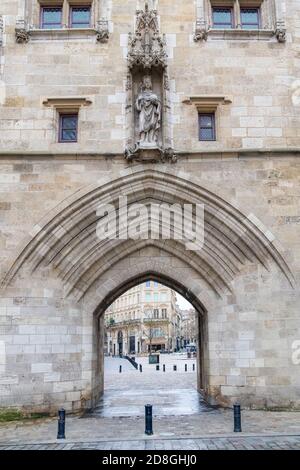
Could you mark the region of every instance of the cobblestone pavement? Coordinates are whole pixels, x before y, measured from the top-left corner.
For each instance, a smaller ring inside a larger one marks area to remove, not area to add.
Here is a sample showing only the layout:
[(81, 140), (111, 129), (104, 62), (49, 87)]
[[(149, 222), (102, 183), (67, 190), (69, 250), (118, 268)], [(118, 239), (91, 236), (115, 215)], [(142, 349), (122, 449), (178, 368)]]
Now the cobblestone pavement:
[[(195, 408), (196, 384), (196, 374), (192, 372), (192, 360), (188, 364), (188, 372), (185, 371), (186, 356), (171, 356), (163, 359), (168, 367), (169, 373), (157, 371), (144, 360), (143, 374), (137, 371), (127, 362), (124, 373), (119, 374), (119, 358), (106, 361), (105, 387), (108, 399), (103, 411), (113, 410), (106, 414), (99, 412), (81, 417), (67, 416), (66, 427), (67, 442), (63, 444), (56, 441), (57, 429), (57, 418), (52, 418), (4, 423), (0, 423), (0, 447), (6, 448), (11, 446), (41, 448), (50, 445), (50, 448), (69, 446), (76, 448), (111, 448), (130, 449), (136, 445), (141, 449), (150, 446), (160, 446), (167, 449), (185, 449), (180, 445), (203, 446), (231, 446), (238, 445), (261, 446), (297, 446), (300, 438), (300, 412), (272, 412), (243, 410), (242, 415), (243, 434), (239, 437), (230, 437), (229, 441), (223, 436), (229, 436), (233, 431), (233, 410), (205, 407)], [(154, 405), (154, 418), (153, 422), (154, 434), (153, 439), (145, 439), (144, 428), (144, 418), (139, 411), (148, 400)], [(138, 412), (122, 417), (118, 413), (114, 413), (118, 408), (124, 410), (127, 406), (139, 408)], [(174, 409), (174, 397), (183, 399), (181, 414)], [(177, 361), (178, 369), (175, 373), (172, 366), (174, 360)], [(214, 445), (211, 436), (216, 436)], [(270, 434), (270, 438), (262, 437)]]
[(92, 450), (106, 451), (111, 450), (117, 451), (128, 450), (179, 450), (183, 451), (216, 450), (300, 450), (300, 436), (280, 436), (275, 436), (218, 437), (194, 439), (187, 439), (155, 440), (147, 439), (131, 441), (117, 441), (87, 442), (80, 442), (74, 443), (70, 442), (62, 443), (15, 445), (0, 445), (0, 451), (7, 450)]
[[(156, 371), (156, 365), (150, 365), (144, 357), (136, 358), (138, 364), (142, 364), (142, 373), (134, 368), (126, 359), (114, 358), (105, 358), (105, 392), (91, 416), (108, 417), (144, 416), (144, 405), (148, 403), (153, 404), (153, 416), (179, 416), (197, 414), (215, 409), (207, 405), (196, 389), (196, 372), (192, 370), (195, 365), (195, 360), (186, 359), (186, 355), (172, 355), (161, 355), (160, 371)], [(122, 373), (119, 373), (119, 366), (122, 366)], [(176, 364), (176, 372), (172, 369)], [(162, 371), (164, 364), (166, 372)], [(185, 373), (185, 365), (187, 370)]]

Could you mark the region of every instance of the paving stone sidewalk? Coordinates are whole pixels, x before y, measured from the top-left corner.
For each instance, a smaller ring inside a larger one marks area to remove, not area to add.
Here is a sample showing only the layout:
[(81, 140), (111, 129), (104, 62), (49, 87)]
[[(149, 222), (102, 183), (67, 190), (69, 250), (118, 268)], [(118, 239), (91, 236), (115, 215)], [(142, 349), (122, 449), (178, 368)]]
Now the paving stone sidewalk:
[(113, 441), (91, 442), (61, 443), (14, 445), (0, 445), (0, 451), (29, 450), (88, 450), (107, 451), (112, 450), (116, 451), (129, 450), (159, 450), (184, 450), (188, 451), (211, 450), (300, 450), (300, 436), (280, 436), (261, 436), (229, 437), (221, 437), (194, 439), (147, 440), (147, 439), (132, 441)]

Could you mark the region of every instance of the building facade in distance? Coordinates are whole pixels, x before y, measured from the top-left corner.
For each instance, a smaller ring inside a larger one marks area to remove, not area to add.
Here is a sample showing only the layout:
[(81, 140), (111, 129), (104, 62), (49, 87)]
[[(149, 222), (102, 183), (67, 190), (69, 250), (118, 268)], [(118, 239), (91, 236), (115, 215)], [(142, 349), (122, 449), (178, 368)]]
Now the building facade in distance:
[(176, 293), (171, 289), (162, 285), (155, 281), (147, 281), (144, 283), (132, 288), (120, 297), (109, 307), (105, 313), (105, 319), (106, 335), (105, 342), (107, 346), (106, 350), (107, 354), (114, 355), (134, 355), (143, 354), (155, 351), (173, 352), (180, 347), (181, 322), (181, 317), (180, 312), (176, 303)]

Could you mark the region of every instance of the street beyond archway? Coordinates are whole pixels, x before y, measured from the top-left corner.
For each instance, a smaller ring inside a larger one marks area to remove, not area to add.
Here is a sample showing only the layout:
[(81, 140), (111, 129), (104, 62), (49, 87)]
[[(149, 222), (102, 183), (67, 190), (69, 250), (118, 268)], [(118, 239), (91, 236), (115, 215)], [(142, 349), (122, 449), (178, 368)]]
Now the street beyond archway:
[[(105, 357), (105, 387), (104, 394), (90, 416), (109, 417), (135, 417), (144, 415), (144, 405), (149, 404), (153, 405), (153, 416), (174, 416), (193, 415), (205, 412), (213, 412), (216, 408), (209, 406), (197, 390), (196, 359), (187, 358), (187, 353), (160, 354), (159, 370), (156, 370), (156, 364), (149, 364), (148, 357), (137, 357), (137, 364), (142, 366), (142, 372), (134, 368), (128, 360), (117, 357)], [(122, 373), (118, 372), (121, 365)]]

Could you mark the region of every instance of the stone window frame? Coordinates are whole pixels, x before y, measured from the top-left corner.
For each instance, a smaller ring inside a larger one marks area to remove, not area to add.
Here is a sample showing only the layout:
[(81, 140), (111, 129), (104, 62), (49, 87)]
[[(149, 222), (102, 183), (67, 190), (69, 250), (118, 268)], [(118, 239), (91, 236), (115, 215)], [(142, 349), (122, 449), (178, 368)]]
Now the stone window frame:
[[(198, 132), (197, 135), (197, 140), (199, 143), (206, 142), (214, 143), (219, 142), (220, 129), (219, 120), (222, 105), (228, 105), (232, 104), (232, 98), (223, 96), (213, 95), (198, 95), (184, 98), (183, 104), (190, 105), (194, 105), (197, 113), (198, 124), (197, 127)], [(215, 136), (215, 140), (200, 140), (199, 118), (199, 114), (214, 114), (215, 119), (214, 128)]]
[[(35, 41), (49, 39), (61, 40), (70, 39), (88, 39), (96, 37), (96, 41), (100, 43), (105, 43), (109, 40), (109, 35), (112, 30), (111, 17), (111, 0), (24, 0), (23, 14), (17, 17), (15, 32), (17, 43), (26, 43), (30, 40)], [(62, 27), (55, 29), (43, 29), (41, 23), (41, 7), (62, 7)], [(91, 23), (90, 27), (76, 28), (72, 28), (70, 21), (70, 14), (72, 6), (86, 6), (91, 6)]]
[[(42, 100), (42, 104), (47, 107), (52, 108), (54, 113), (53, 118), (55, 124), (54, 128), (55, 130), (54, 143), (64, 145), (71, 144), (71, 145), (80, 143), (80, 110), (83, 107), (91, 105), (92, 103), (91, 99), (84, 97), (77, 97), (56, 97), (46, 98)], [(71, 114), (77, 114), (77, 141), (61, 141), (60, 136), (60, 132), (61, 130), (60, 125), (61, 115), (69, 115)]]
[[(211, 39), (250, 40), (271, 40), (275, 38), (278, 42), (283, 43), (286, 41), (286, 30), (284, 13), (282, 7), (281, 0), (196, 0), (197, 18), (195, 27), (194, 42)], [(232, 7), (234, 11), (234, 21), (235, 27), (232, 29), (214, 29), (212, 25), (212, 6), (228, 7)], [(242, 29), (241, 24), (241, 8), (248, 8), (260, 8), (260, 19), (261, 23), (259, 29)]]

